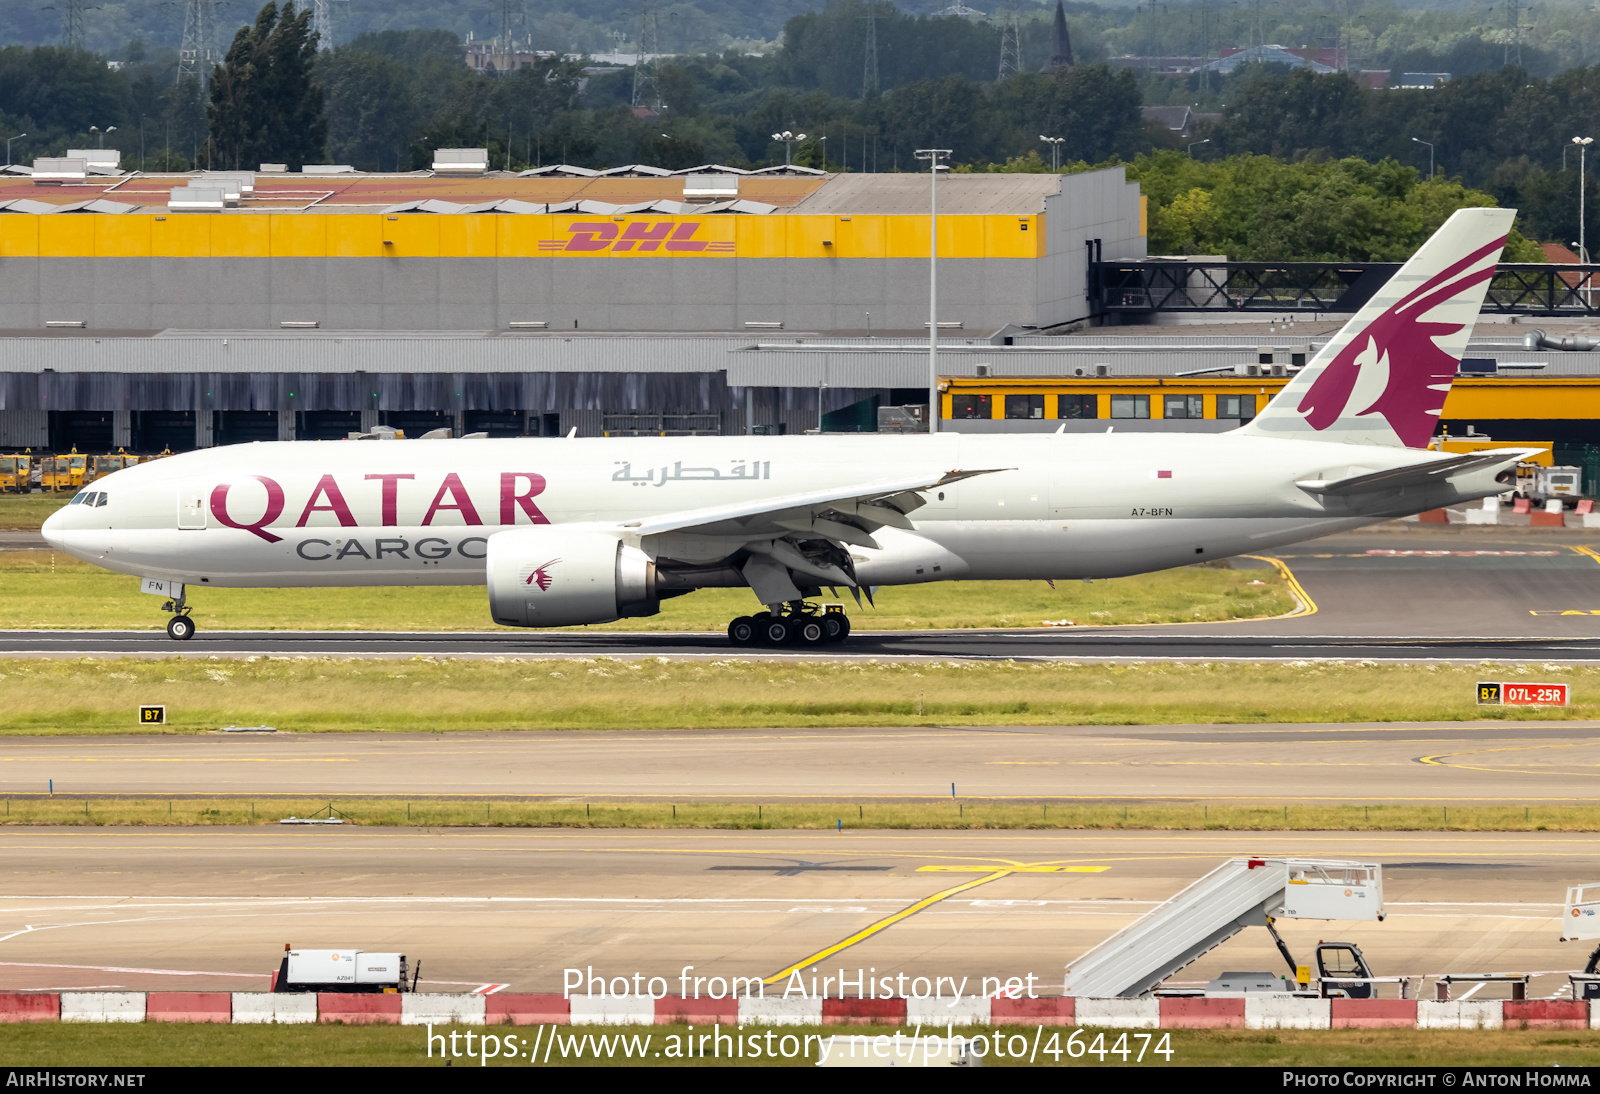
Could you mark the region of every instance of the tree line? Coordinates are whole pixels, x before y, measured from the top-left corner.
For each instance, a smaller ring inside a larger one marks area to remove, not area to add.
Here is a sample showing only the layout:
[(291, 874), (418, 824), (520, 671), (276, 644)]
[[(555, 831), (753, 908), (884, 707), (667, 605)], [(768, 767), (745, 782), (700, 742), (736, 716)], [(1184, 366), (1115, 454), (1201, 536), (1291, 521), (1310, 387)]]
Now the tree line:
[[(123, 150), (125, 164), (152, 170), (337, 162), (376, 172), (424, 168), (436, 147), (486, 147), (497, 170), (567, 163), (599, 169), (637, 161), (674, 170), (713, 162), (752, 167), (784, 162), (775, 130), (808, 134), (793, 150), (796, 163), (836, 171), (912, 171), (917, 147), (951, 147), (964, 170), (1047, 170), (1039, 136), (1060, 136), (1070, 164), (1125, 163), (1150, 196), (1152, 250), (1168, 253), (1225, 253), (1235, 258), (1367, 258), (1404, 253), (1456, 206), (1494, 201), (1518, 207), (1527, 237), (1565, 242), (1577, 237), (1579, 155), (1571, 142), (1600, 111), (1600, 65), (1540, 77), (1512, 67), (1460, 78), (1431, 90), (1371, 90), (1345, 74), (1320, 75), (1272, 66), (1243, 67), (1217, 85), (1218, 119), (1197, 134), (1175, 134), (1141, 120), (1141, 77), (1104, 63), (996, 79), (970, 61), (990, 46), (983, 24), (907, 16), (880, 2), (878, 85), (871, 84), (857, 24), (870, 11), (861, 0), (838, 1), (789, 21), (781, 50), (764, 57), (732, 51), (662, 59), (645, 110), (636, 109), (634, 70), (554, 58), (496, 77), (466, 67), (459, 37), (442, 30), (382, 31), (320, 51), (308, 8), (270, 2), (235, 37), (204, 92), (196, 79), (174, 80), (172, 59), (140, 55), (114, 68), (92, 54), (52, 47), (0, 49), (0, 139), (27, 132), (14, 151), (19, 161), (99, 140)], [(1437, 178), (1426, 178), (1430, 144)]]

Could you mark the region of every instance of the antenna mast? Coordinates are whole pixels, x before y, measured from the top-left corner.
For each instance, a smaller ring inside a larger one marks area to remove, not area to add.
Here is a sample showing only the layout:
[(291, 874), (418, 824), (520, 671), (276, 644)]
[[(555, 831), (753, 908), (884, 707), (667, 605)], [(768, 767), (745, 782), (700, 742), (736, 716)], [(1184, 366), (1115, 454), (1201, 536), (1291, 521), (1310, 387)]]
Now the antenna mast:
[(998, 13), (1001, 34), (999, 67), (997, 80), (1002, 81), (1020, 71), (1020, 18), (1018, 6), (1015, 0), (1006, 0)]
[(215, 0), (186, 0), (183, 38), (179, 52), (178, 79), (197, 78), (203, 91), (208, 84), (216, 60), (213, 54), (213, 16), (211, 8)]
[(633, 85), (632, 104), (635, 108), (642, 107), (655, 110), (660, 108), (657, 80), (657, 58), (660, 52), (659, 37), (659, 16), (650, 0), (643, 0), (639, 12), (639, 32)]

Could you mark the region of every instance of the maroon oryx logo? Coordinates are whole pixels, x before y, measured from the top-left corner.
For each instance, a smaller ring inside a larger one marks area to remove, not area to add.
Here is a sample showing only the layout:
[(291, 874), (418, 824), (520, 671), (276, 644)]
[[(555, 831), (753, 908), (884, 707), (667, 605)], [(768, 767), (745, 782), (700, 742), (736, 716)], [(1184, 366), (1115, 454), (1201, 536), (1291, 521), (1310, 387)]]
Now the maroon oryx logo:
[(561, 559), (557, 558), (548, 561), (533, 569), (525, 580), (525, 585), (536, 585), (541, 592), (548, 591), (553, 581), (552, 576), (547, 572), (550, 567), (561, 562)]

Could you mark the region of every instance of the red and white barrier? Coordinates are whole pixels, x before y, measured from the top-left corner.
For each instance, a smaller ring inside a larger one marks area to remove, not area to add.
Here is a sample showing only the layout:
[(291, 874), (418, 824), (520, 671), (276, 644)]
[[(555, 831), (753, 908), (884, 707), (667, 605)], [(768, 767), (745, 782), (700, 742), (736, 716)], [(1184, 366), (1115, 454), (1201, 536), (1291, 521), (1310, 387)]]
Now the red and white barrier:
[(146, 1017), (146, 992), (73, 992), (60, 994), (60, 1020), (65, 1021), (90, 1022), (143, 1022)]
[(402, 1007), (402, 997), (399, 993), (367, 994), (322, 993), (317, 995), (317, 1013), (319, 1023), (368, 1024), (400, 1024)]
[(558, 994), (498, 993), (484, 997), (486, 1002), (485, 1021), (491, 1025), (524, 1025), (571, 1024), (569, 1000)]
[(476, 993), (463, 994), (453, 993), (408, 993), (401, 996), (401, 1025), (454, 1025), (484, 1025), (486, 1020), (486, 996)]
[(236, 1024), (314, 1024), (318, 1021), (317, 996), (310, 994), (255, 992), (240, 992), (232, 995), (232, 1022)]
[(227, 992), (152, 992), (146, 994), (145, 1021), (201, 1023), (232, 1023), (232, 995)]
[(1224, 998), (1184, 997), (1101, 999), (1062, 997), (962, 999), (955, 1007), (939, 999), (812, 999), (772, 997), (713, 1000), (669, 996), (662, 999), (566, 997), (557, 994), (505, 993), (332, 994), (191, 992), (66, 992), (58, 993), (0, 993), (0, 1023), (32, 1021), (120, 1022), (317, 1023), (433, 1025), (646, 1025), (653, 1024), (734, 1025), (908, 1024), (934, 1028), (977, 1025), (1037, 1025), (1135, 1029), (1245, 1028), (1256, 1029), (1340, 1029), (1410, 1028), (1431, 1029), (1600, 1029), (1600, 1009), (1583, 1000), (1484, 1000), (1446, 1001), (1318, 999), (1263, 993)]

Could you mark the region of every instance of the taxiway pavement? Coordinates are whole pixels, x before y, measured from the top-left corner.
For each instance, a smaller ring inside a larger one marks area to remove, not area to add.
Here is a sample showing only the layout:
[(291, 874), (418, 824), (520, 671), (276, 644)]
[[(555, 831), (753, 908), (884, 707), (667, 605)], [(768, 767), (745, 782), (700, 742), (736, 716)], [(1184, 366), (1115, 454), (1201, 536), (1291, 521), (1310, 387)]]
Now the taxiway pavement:
[[(1228, 857), (1272, 855), (1349, 859), (1384, 864), (1385, 923), (1278, 922), (1291, 949), (1305, 961), (1318, 938), (1359, 943), (1380, 976), (1490, 970), (1543, 971), (1531, 994), (1549, 996), (1566, 990), (1561, 970), (1581, 968), (1588, 946), (1558, 941), (1564, 886), (1600, 877), (1600, 846), (1590, 835), (1545, 833), (1362, 833), (605, 831), (549, 830), (7, 829), (0, 837), (0, 989), (262, 990), (285, 945), (398, 950), (423, 961), (423, 987), (451, 991), (498, 984), (525, 991), (560, 991), (568, 968), (615, 976), (662, 976), (675, 992), (684, 965), (704, 976), (768, 976), (963, 881), (991, 879), (882, 929), (821, 964), (829, 974), (840, 968), (926, 976), (1034, 976), (1046, 990), (1058, 992), (1066, 964)], [(1251, 927), (1185, 970), (1178, 979), (1201, 982), (1226, 968), (1287, 972), (1265, 932)]]
[(1284, 803), (1592, 803), (1600, 786), (1600, 740), (1593, 722), (1477, 722), (1473, 723), (772, 729), (414, 734), (218, 734), (178, 737), (49, 737), (9, 739), (0, 748), (0, 793), (41, 796), (52, 782), (57, 796), (186, 797), (429, 797), (596, 801), (949, 801), (952, 783), (961, 800)]

